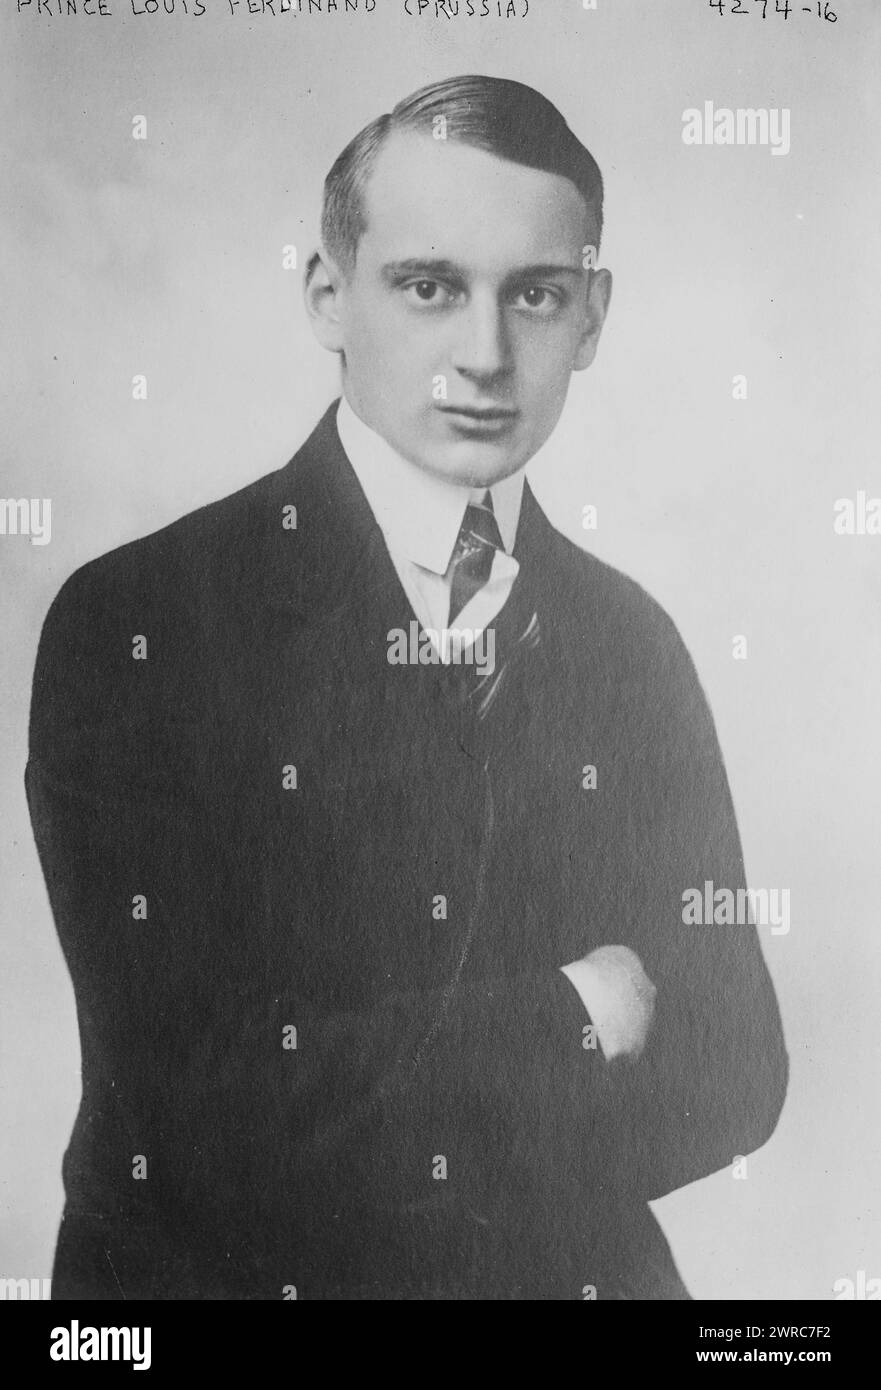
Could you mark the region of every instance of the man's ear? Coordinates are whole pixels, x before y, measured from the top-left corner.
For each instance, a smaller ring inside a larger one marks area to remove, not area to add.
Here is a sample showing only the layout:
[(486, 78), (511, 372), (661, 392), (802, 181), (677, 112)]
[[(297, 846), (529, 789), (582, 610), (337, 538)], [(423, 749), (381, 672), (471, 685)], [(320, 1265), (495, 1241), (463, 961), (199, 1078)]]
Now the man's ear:
[(578, 345), (572, 368), (575, 372), (584, 370), (592, 364), (608, 310), (612, 291), (612, 275), (607, 269), (592, 269), (588, 271), (590, 279), (587, 294), (587, 302), (584, 331)]
[(330, 351), (340, 353), (344, 350), (340, 311), (340, 292), (343, 282), (341, 273), (326, 252), (318, 250), (310, 257), (305, 271), (303, 291), (306, 310), (316, 337), (321, 345)]

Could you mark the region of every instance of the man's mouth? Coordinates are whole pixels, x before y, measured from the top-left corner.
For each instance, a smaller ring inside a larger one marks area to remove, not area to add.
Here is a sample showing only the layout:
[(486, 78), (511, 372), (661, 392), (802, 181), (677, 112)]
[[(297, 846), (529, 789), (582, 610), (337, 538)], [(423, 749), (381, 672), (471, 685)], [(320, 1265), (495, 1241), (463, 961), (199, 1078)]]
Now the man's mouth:
[(459, 406), (447, 404), (439, 407), (443, 412), (478, 421), (491, 421), (512, 420), (518, 412), (512, 408), (499, 406), (476, 407), (472, 406)]
[(509, 407), (493, 406), (480, 407), (470, 406), (458, 406), (447, 404), (439, 408), (448, 417), (451, 427), (461, 435), (474, 438), (505, 435), (518, 417), (518, 411)]

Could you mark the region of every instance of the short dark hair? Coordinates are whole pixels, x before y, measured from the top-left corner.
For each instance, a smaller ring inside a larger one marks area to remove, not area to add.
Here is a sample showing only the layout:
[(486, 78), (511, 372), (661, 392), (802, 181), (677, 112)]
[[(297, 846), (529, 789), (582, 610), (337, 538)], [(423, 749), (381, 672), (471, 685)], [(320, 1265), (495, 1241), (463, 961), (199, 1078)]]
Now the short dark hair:
[(582, 195), (590, 213), (595, 247), (599, 249), (603, 217), (603, 177), (592, 155), (575, 136), (556, 107), (533, 88), (512, 80), (469, 74), (427, 85), (399, 102), (390, 113), (376, 118), (356, 135), (337, 158), (325, 180), (321, 232), (327, 252), (347, 275), (354, 269), (358, 246), (366, 225), (364, 192), (377, 154), (388, 135), (397, 130), (435, 131), (438, 118), (443, 118), (444, 138), (477, 147), (511, 162), (568, 178)]

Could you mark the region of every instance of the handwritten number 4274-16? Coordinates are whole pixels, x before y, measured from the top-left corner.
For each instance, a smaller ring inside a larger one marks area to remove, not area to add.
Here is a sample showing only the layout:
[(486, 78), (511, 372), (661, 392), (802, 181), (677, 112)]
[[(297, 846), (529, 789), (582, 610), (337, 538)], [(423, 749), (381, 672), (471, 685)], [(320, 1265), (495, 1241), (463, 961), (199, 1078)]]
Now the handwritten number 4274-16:
[[(837, 20), (837, 15), (831, 8), (827, 0), (816, 0), (815, 5), (790, 5), (789, 0), (774, 0), (775, 9), (771, 13), (779, 13), (787, 20), (791, 12), (815, 13), (818, 18), (834, 24)], [(713, 0), (709, 0), (710, 7), (718, 10), (720, 17), (727, 9), (730, 14), (748, 15), (756, 10), (750, 7), (748, 0), (726, 0)], [(752, 0), (752, 7), (760, 6), (763, 21), (767, 16), (771, 0)]]

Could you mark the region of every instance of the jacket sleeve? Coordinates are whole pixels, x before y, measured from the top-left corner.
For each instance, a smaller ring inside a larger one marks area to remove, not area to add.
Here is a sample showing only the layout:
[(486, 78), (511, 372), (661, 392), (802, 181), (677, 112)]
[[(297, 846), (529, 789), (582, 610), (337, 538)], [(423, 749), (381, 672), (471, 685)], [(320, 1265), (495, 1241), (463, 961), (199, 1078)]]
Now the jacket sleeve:
[(651, 697), (643, 700), (644, 720), (629, 743), (634, 792), (626, 832), (628, 879), (620, 884), (607, 940), (634, 948), (657, 989), (654, 1024), (639, 1060), (614, 1059), (608, 1068), (615, 1081), (607, 1102), (608, 1140), (628, 1181), (649, 1200), (710, 1174), (764, 1144), (774, 1129), (786, 1092), (788, 1065), (777, 1001), (752, 918), (729, 924), (686, 922), (689, 890), (742, 890), (746, 882), (732, 799), (711, 715), (692, 662), (672, 624), (667, 619), (652, 668)]

